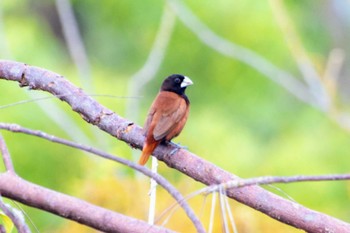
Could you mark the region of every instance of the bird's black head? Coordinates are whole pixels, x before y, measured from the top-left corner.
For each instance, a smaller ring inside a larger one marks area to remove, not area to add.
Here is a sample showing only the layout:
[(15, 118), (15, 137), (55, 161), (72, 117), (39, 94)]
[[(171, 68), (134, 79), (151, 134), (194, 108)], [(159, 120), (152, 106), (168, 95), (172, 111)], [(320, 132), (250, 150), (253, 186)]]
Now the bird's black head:
[(171, 75), (164, 80), (161, 87), (161, 91), (169, 91), (174, 92), (180, 95), (183, 95), (185, 90), (187, 86), (192, 85), (193, 83), (188, 77), (178, 74), (174, 74), (172, 75)]

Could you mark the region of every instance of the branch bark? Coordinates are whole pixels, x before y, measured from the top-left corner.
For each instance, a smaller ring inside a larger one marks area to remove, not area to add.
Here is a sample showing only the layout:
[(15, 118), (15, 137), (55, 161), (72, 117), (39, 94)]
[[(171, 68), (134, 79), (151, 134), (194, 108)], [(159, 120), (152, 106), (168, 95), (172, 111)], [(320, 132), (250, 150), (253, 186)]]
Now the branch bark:
[(150, 232), (159, 233), (166, 233), (175, 232), (168, 229), (154, 225), (150, 225), (143, 221), (126, 216), (91, 204), (76, 198), (53, 191), (34, 184), (24, 180), (12, 173), (7, 172), (0, 174), (0, 193), (4, 196), (37, 208), (43, 209), (47, 211), (89, 226), (104, 232), (123, 233), (127, 232), (138, 233)]
[(50, 135), (41, 131), (28, 129), (15, 124), (0, 123), (0, 129), (4, 129), (13, 132), (18, 132), (40, 137), (49, 141), (61, 144), (94, 154), (103, 158), (118, 162), (129, 167), (134, 169), (151, 178), (166, 190), (170, 195), (174, 197), (178, 204), (182, 207), (189, 218), (193, 223), (198, 233), (204, 233), (205, 230), (200, 221), (195, 214), (179, 191), (174, 187), (163, 177), (157, 173), (155, 173), (144, 166), (142, 166), (133, 162), (107, 153), (99, 150), (90, 146), (86, 146)]
[[(23, 216), (19, 216), (15, 211), (11, 210), (11, 208), (4, 203), (1, 196), (0, 197), (0, 207), (3, 211), (12, 221), (16, 227), (19, 233), (31, 233), (30, 229), (26, 224)], [(12, 172), (11, 174), (13, 174)]]
[[(49, 92), (69, 104), (73, 110), (80, 114), (84, 120), (99, 127), (102, 130), (123, 141), (137, 148), (141, 148), (144, 138), (141, 133), (140, 127), (114, 113), (110, 110), (102, 106), (97, 102), (84, 94), (82, 90), (76, 87), (61, 76), (52, 72), (39, 68), (26, 65), (22, 63), (7, 61), (0, 61), (0, 77), (5, 79), (19, 82), (21, 87), (26, 86), (32, 89), (37, 89)], [(261, 212), (277, 220), (309, 232), (347, 232), (350, 228), (350, 224), (316, 211), (311, 210), (298, 204), (282, 198), (265, 190), (258, 186), (249, 186), (227, 191), (228, 196)], [(240, 178), (214, 165), (183, 149), (178, 150), (176, 154), (170, 155), (171, 151), (175, 149), (171, 144), (166, 146), (160, 146), (155, 150), (154, 154), (158, 159), (163, 161), (170, 167), (174, 168), (198, 181), (208, 185), (219, 184)]]
[(4, 163), (6, 170), (14, 173), (14, 167), (12, 162), (11, 157), (5, 142), (3, 138), (1, 132), (0, 134), (0, 152), (1, 152)]
[(307, 176), (284, 176), (286, 177), (280, 176), (265, 176), (253, 178), (242, 179), (238, 179), (216, 185), (212, 185), (204, 188), (197, 193), (207, 193), (218, 192), (221, 190), (225, 190), (229, 189), (242, 187), (254, 185), (261, 185), (281, 183), (306, 182), (304, 181), (333, 181), (350, 180), (350, 174), (336, 174), (334, 175), (329, 175)]

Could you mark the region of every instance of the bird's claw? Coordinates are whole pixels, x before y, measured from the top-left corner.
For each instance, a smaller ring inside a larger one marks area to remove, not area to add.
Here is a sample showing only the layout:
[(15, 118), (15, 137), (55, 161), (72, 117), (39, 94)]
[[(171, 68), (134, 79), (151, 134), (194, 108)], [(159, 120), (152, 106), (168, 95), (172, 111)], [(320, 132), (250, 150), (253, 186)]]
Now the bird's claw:
[(169, 144), (175, 147), (169, 154), (170, 155), (174, 155), (178, 150), (183, 149), (188, 149), (188, 147), (184, 146), (181, 145), (177, 143), (169, 142)]
[(176, 148), (172, 150), (169, 154), (171, 156), (175, 154), (179, 149), (180, 151), (180, 148)]
[(186, 146), (184, 146), (179, 143), (169, 142), (169, 144), (171, 144), (173, 146), (178, 148), (179, 149), (188, 149), (188, 147)]

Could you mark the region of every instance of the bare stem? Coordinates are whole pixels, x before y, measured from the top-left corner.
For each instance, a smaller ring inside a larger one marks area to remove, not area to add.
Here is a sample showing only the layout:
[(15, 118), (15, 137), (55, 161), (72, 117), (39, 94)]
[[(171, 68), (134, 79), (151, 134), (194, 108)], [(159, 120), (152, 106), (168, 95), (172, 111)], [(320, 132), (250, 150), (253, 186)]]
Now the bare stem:
[(325, 89), (324, 84), (321, 77), (317, 72), (314, 65), (301, 41), (292, 21), (288, 15), (288, 13), (285, 8), (284, 1), (278, 0), (270, 0), (273, 12), (279, 25), (288, 46), (301, 73), (309, 88), (309, 92), (313, 95), (315, 99), (318, 103), (321, 111), (328, 111), (330, 107), (330, 102), (328, 94)]
[(4, 139), (1, 133), (0, 134), (0, 150), (2, 154), (3, 159), (6, 170), (14, 173), (15, 172), (13, 164), (11, 158), (10, 154), (7, 147)]
[(269, 79), (281, 86), (300, 100), (318, 108), (320, 108), (319, 104), (309, 92), (304, 83), (299, 81), (295, 76), (279, 68), (266, 59), (266, 58), (250, 49), (242, 46), (226, 39), (220, 36), (213, 31), (206, 25), (186, 6), (185, 1), (175, 0), (168, 0), (169, 4), (174, 10), (179, 18), (188, 29), (192, 31), (198, 38), (200, 40), (209, 47), (223, 55), (238, 60), (255, 69)]
[(59, 18), (62, 26), (63, 34), (69, 50), (69, 52), (78, 70), (81, 84), (86, 90), (91, 91), (93, 87), (91, 75), (90, 70), (90, 66), (88, 58), (84, 44), (80, 34), (78, 24), (73, 11), (71, 4), (69, 0), (56, 0), (55, 2)]
[(205, 231), (201, 223), (193, 211), (184, 199), (181, 193), (173, 186), (163, 177), (153, 172), (146, 167), (137, 164), (131, 161), (109, 154), (105, 152), (89, 146), (87, 146), (70, 141), (63, 139), (57, 137), (38, 130), (33, 130), (19, 126), (20, 125), (12, 124), (0, 123), (0, 128), (14, 132), (18, 132), (39, 137), (53, 142), (61, 144), (88, 152), (97, 155), (106, 159), (112, 160), (118, 162), (136, 170), (153, 179), (160, 185), (169, 192), (184, 210), (188, 216), (195, 226), (198, 232), (205, 232)]
[(31, 232), (30, 229), (25, 222), (24, 218), (14, 211), (4, 203), (2, 198), (0, 195), (0, 207), (3, 211), (12, 221), (16, 227), (19, 233), (29, 233)]
[(227, 190), (227, 189), (244, 187), (254, 185), (262, 185), (278, 183), (290, 183), (295, 182), (318, 181), (327, 181), (346, 180), (350, 180), (350, 174), (334, 174), (330, 175), (305, 176), (300, 175), (296, 176), (268, 176), (260, 177), (245, 179), (238, 179), (234, 180), (224, 183), (216, 185), (209, 186), (200, 190), (199, 193), (209, 193), (216, 192), (222, 189)]
[(149, 225), (144, 221), (129, 217), (113, 211), (105, 209), (76, 198), (48, 189), (34, 184), (22, 179), (14, 174), (8, 173), (2, 173), (0, 176), (0, 191), (3, 196), (33, 207), (67, 218), (96, 229), (102, 232), (122, 233), (127, 232), (142, 233), (146, 232), (153, 233), (162, 233), (169, 232), (173, 233), (173, 231), (162, 227)]

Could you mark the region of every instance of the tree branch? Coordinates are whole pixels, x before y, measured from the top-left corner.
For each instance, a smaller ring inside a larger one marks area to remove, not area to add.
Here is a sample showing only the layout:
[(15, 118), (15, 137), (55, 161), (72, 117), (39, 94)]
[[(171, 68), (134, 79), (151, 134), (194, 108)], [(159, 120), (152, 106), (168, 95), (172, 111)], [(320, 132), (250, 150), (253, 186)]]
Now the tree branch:
[(172, 195), (179, 205), (183, 208), (185, 212), (193, 223), (197, 230), (197, 232), (205, 232), (205, 231), (201, 223), (183, 197), (179, 191), (168, 182), (165, 178), (158, 174), (153, 172), (146, 167), (137, 164), (131, 161), (118, 157), (112, 155), (89, 146), (87, 146), (53, 136), (38, 130), (33, 130), (25, 128), (15, 124), (0, 123), (0, 129), (4, 129), (13, 132), (19, 132), (31, 135), (40, 137), (47, 140), (75, 148), (91, 153), (110, 160), (115, 161), (134, 169), (153, 179), (167, 191)]
[(79, 76), (81, 85), (83, 86), (85, 90), (89, 91), (93, 91), (92, 79), (90, 69), (89, 59), (88, 58), (81, 34), (80, 35), (78, 24), (73, 11), (71, 4), (69, 0), (55, 0), (55, 3), (61, 25), (64, 38), (68, 48), (71, 57), (78, 71)]
[(269, 2), (272, 8), (272, 12), (273, 12), (276, 18), (278, 24), (293, 57), (304, 79), (308, 85), (310, 92), (315, 98), (316, 101), (318, 101), (319, 106), (322, 111), (329, 111), (330, 107), (330, 100), (328, 95), (322, 82), (322, 78), (317, 72), (315, 66), (312, 62), (306, 51), (296, 30), (288, 14), (283, 1), (279, 0), (270, 0)]
[(3, 159), (6, 170), (10, 172), (15, 172), (11, 157), (5, 142), (0, 132), (0, 149)]
[[(114, 113), (91, 98), (85, 95), (83, 91), (73, 85), (61, 76), (46, 70), (26, 65), (22, 63), (7, 61), (0, 61), (0, 78), (19, 82), (21, 86), (28, 86), (32, 89), (38, 89), (49, 92), (54, 95), (60, 96), (59, 98), (67, 103), (88, 122), (97, 126), (102, 130), (137, 148), (141, 148), (144, 138), (141, 133), (141, 128)], [(227, 191), (228, 196), (236, 200), (268, 215), (277, 220), (309, 232), (329, 232), (330, 228), (333, 232), (347, 232), (350, 228), (350, 224), (344, 222), (322, 213), (311, 210), (293, 202), (284, 199), (255, 185)], [(170, 167), (174, 168), (198, 181), (208, 185), (218, 184), (238, 179), (238, 177), (225, 171), (214, 165), (183, 149), (178, 150), (175, 154), (171, 155), (171, 152), (176, 148), (171, 145), (157, 147), (154, 154), (157, 158), (163, 161)]]
[(12, 173), (0, 173), (0, 192), (2, 195), (17, 201), (24, 203), (33, 207), (39, 208), (58, 215), (78, 222), (89, 226), (104, 232), (122, 233), (129, 232), (142, 233), (146, 232), (163, 233), (173, 232), (173, 231), (154, 225), (150, 225), (143, 221), (139, 220), (108, 210), (73, 197), (50, 190), (24, 180)]
[(29, 228), (26, 224), (24, 218), (23, 216), (23, 218), (13, 211), (4, 203), (1, 196), (0, 197), (0, 207), (3, 211), (12, 221), (16, 227), (19, 233), (29, 233), (31, 232)]
[(279, 68), (266, 59), (261, 55), (247, 48), (221, 37), (214, 32), (203, 23), (191, 11), (181, 0), (168, 0), (169, 4), (174, 10), (179, 18), (188, 29), (193, 32), (195, 36), (205, 44), (221, 54), (231, 58), (236, 59), (253, 68), (274, 82), (281, 86), (300, 100), (313, 106), (320, 108), (319, 104), (308, 91), (304, 83), (300, 81), (291, 74)]
[(284, 176), (286, 177), (280, 176), (268, 176), (252, 178), (244, 179), (240, 179), (229, 181), (228, 182), (216, 185), (212, 185), (202, 189), (197, 193), (208, 193), (217, 192), (222, 189), (225, 190), (229, 189), (249, 186), (254, 185), (262, 185), (278, 183), (290, 183), (295, 182), (318, 181), (335, 181), (350, 180), (350, 174), (337, 174), (335, 175), (329, 175), (307, 176)]

